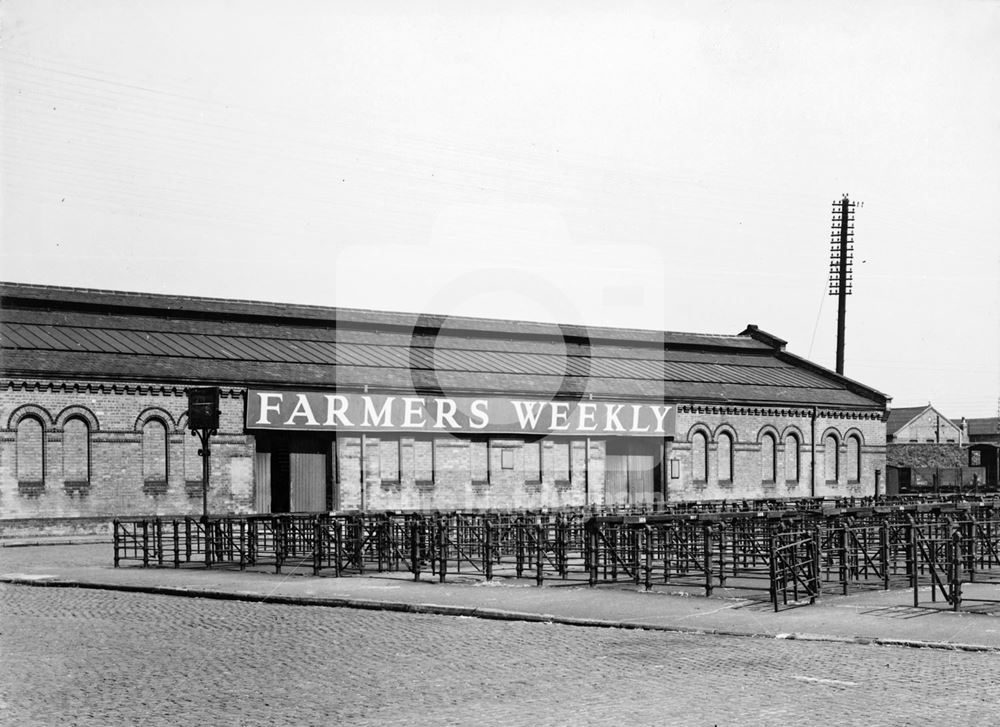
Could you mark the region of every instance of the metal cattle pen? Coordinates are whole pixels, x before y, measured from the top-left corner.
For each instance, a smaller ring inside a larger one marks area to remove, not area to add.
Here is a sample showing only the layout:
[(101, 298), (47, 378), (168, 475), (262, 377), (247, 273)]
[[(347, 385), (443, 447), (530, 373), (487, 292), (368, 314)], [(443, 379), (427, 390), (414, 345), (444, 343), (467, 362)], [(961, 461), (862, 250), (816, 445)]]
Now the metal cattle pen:
[(932, 602), (940, 596), (955, 608), (971, 598), (962, 595), (962, 583), (1000, 584), (1000, 502), (984, 499), (939, 501), (884, 500), (874, 501), (836, 501), (743, 502), (689, 503), (657, 511), (606, 511), (580, 508), (551, 511), (371, 512), (234, 515), (205, 518), (135, 518), (114, 520), (114, 564), (181, 567), (193, 565), (300, 571), (325, 576), (397, 572), (444, 581), (447, 577), (529, 578), (539, 585), (555, 580), (599, 585), (627, 583), (647, 589), (683, 589), (711, 595), (719, 588), (766, 594), (775, 609), (814, 602), (823, 588), (845, 595), (852, 589), (911, 587), (917, 605), (921, 587), (929, 587)]

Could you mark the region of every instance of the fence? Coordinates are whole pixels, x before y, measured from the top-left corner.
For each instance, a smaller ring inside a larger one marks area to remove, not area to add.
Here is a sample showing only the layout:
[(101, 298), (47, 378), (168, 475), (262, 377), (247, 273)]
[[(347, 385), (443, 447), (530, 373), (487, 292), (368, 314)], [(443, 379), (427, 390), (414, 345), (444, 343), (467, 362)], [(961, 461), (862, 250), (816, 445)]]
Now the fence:
[(418, 580), (426, 575), (441, 580), (463, 574), (491, 580), (496, 577), (531, 578), (538, 585), (553, 579), (591, 584), (631, 583), (637, 586), (695, 589), (707, 595), (722, 587), (766, 594), (775, 609), (815, 602), (823, 586), (844, 594), (858, 588), (912, 587), (917, 600), (920, 587), (930, 584), (932, 601), (940, 596), (958, 608), (962, 582), (1000, 582), (1000, 501), (980, 499), (933, 502), (912, 497), (879, 500), (695, 503), (661, 512), (604, 512), (588, 509), (530, 512), (397, 512), (224, 516), (205, 519), (155, 517), (114, 521), (114, 566), (131, 561), (146, 566), (222, 565), (241, 568), (310, 569), (314, 575), (340, 576), (378, 572), (406, 572)]

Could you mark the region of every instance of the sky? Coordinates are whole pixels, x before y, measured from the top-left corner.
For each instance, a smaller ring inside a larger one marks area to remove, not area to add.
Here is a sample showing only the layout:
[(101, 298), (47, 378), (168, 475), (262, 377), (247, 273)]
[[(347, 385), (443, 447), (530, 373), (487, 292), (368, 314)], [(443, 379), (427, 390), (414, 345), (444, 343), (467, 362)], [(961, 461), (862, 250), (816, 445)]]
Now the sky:
[(832, 203), (846, 195), (857, 202), (853, 286), (846, 313), (845, 375), (890, 395), (896, 408), (931, 403), (950, 418), (998, 416), (1000, 387), (1000, 1), (716, 2), (277, 2), (205, 0), (5, 0), (0, 11), (0, 280), (15, 282), (618, 327), (735, 335), (751, 323), (788, 341), (787, 350), (834, 369), (838, 300), (827, 293)]

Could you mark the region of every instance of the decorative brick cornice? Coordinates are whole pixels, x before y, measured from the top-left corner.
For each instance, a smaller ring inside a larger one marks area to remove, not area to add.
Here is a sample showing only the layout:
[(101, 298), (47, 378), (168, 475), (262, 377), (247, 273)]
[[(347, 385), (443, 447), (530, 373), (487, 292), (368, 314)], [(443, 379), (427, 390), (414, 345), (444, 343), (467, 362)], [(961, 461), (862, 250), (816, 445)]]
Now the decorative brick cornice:
[[(724, 405), (679, 404), (676, 411), (680, 414), (719, 415), (728, 416), (758, 416), (778, 418), (810, 418), (813, 412), (811, 407), (779, 407)], [(817, 418), (828, 419), (881, 420), (885, 417), (881, 410), (848, 410), (818, 409), (816, 413)]]
[[(186, 387), (129, 382), (97, 382), (7, 379), (0, 382), (0, 386), (7, 390), (22, 391), (98, 394), (117, 394), (186, 397)], [(220, 396), (224, 398), (242, 398), (245, 391), (244, 387), (220, 387)]]

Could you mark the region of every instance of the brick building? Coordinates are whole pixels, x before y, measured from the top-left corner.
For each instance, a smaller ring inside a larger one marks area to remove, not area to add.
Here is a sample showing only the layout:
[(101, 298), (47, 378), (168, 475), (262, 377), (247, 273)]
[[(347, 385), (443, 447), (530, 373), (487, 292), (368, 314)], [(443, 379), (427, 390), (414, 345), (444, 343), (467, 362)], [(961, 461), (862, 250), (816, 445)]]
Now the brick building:
[(16, 521), (61, 518), (101, 520), (116, 515), (201, 514), (201, 466), (197, 440), (186, 431), (187, 387), (220, 386), (221, 423), (212, 445), (209, 509), (216, 514), (361, 509), (513, 508), (595, 505), (644, 505), (692, 499), (873, 495), (885, 468), (886, 396), (784, 351), (785, 342), (751, 325), (737, 336), (669, 333), (418, 315), (0, 283), (2, 390), (0, 394), (0, 518), (11, 529)]

